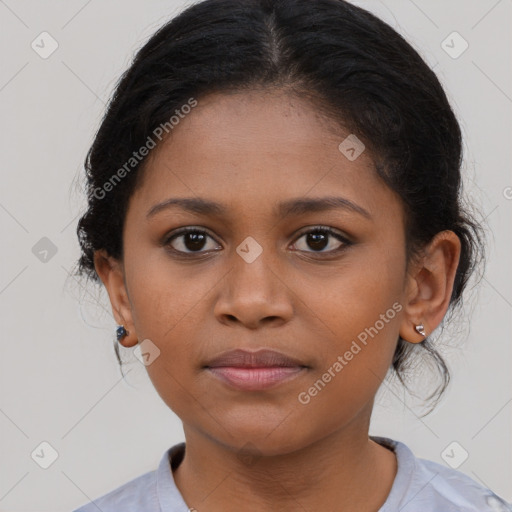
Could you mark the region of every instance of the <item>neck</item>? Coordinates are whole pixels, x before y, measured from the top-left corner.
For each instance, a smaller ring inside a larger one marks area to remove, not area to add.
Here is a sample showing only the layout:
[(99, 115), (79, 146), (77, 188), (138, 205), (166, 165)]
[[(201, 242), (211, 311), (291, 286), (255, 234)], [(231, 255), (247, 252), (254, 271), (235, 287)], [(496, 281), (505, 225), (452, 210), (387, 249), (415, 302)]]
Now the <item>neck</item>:
[(210, 512), (241, 509), (245, 511), (272, 512), (276, 510), (357, 510), (361, 512), (376, 512), (385, 501), (391, 489), (397, 471), (395, 454), (369, 439), (368, 430), (352, 425), (299, 449), (268, 456), (256, 450), (244, 454), (238, 449), (222, 444), (187, 426), (184, 427), (186, 442), (185, 458), (173, 474), (177, 486), (189, 507)]

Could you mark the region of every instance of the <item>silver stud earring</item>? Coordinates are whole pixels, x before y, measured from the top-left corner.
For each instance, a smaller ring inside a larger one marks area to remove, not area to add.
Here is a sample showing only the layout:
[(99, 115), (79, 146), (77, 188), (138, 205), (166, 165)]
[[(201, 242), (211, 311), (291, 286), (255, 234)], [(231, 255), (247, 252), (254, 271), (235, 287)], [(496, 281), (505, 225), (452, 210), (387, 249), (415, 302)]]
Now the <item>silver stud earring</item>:
[(424, 325), (422, 324), (420, 324), (415, 326), (415, 330), (420, 334), (425, 337), (426, 337), (426, 333), (424, 329)]

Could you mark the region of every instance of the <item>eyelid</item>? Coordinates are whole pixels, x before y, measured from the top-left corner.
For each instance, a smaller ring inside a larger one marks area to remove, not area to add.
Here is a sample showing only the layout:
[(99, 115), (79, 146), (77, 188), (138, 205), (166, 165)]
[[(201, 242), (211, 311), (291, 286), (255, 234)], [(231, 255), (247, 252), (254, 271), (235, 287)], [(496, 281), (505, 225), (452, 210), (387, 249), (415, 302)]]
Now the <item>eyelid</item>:
[(347, 236), (335, 229), (329, 226), (319, 225), (312, 225), (305, 228), (299, 232), (293, 243), (294, 244), (303, 236), (312, 232), (317, 231), (327, 233), (335, 238), (343, 244), (339, 248), (324, 252), (320, 251), (303, 251), (299, 250), (298, 252), (304, 252), (309, 254), (328, 255), (336, 254), (342, 250), (353, 244), (353, 242)]
[(352, 243), (348, 236), (334, 228), (324, 225), (312, 225), (304, 228), (300, 231), (297, 238), (314, 231), (321, 231), (326, 232), (336, 237), (338, 237), (343, 241), (348, 243)]
[(180, 235), (185, 234), (191, 232), (199, 232), (204, 233), (211, 237), (211, 238), (215, 240), (215, 238), (206, 227), (198, 226), (190, 225), (192, 226), (186, 226), (173, 230), (164, 237), (164, 243), (167, 243), (174, 238)]
[[(170, 242), (176, 238), (182, 235), (186, 235), (188, 233), (203, 233), (208, 236), (218, 244), (220, 245), (216, 238), (212, 235), (208, 229), (201, 226), (184, 226), (184, 227), (173, 230), (165, 236), (162, 242), (162, 245), (169, 245)], [(193, 253), (182, 253), (185, 254), (195, 254)], [(197, 252), (196, 254), (201, 254), (201, 252)]]
[[(297, 235), (291, 245), (296, 243), (303, 236), (312, 232), (323, 232), (332, 236), (343, 244), (339, 248), (324, 252), (320, 251), (311, 251), (295, 250), (298, 252), (303, 252), (311, 254), (325, 255), (335, 254), (354, 243), (341, 232), (329, 226), (319, 225), (310, 225), (302, 229)], [(185, 226), (172, 231), (165, 236), (161, 245), (165, 247), (169, 247), (171, 241), (181, 236), (191, 232), (198, 233), (203, 233), (220, 245), (215, 236), (212, 235), (207, 228), (200, 226)], [(212, 250), (187, 252), (177, 250), (171, 247), (170, 250), (177, 255), (194, 256), (198, 257), (212, 252)], [(213, 250), (217, 251), (218, 249)]]

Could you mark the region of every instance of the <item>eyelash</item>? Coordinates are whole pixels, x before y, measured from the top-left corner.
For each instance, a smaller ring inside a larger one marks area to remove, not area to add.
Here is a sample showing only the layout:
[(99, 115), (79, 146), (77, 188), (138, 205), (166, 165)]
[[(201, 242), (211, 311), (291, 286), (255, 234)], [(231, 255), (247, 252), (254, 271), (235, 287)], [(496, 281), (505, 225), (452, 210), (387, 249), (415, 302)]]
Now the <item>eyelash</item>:
[[(304, 231), (300, 232), (294, 242), (294, 244), (305, 235), (312, 233), (321, 233), (330, 235), (339, 241), (343, 243), (339, 248), (328, 251), (302, 251), (298, 250), (298, 252), (304, 252), (308, 254), (323, 255), (329, 255), (338, 254), (350, 246), (352, 242), (336, 231), (329, 227), (320, 225), (311, 227)], [(198, 228), (186, 227), (179, 230), (166, 237), (162, 243), (171, 253), (180, 257), (189, 258), (196, 258), (204, 255), (208, 253), (208, 251), (198, 251), (186, 252), (177, 250), (171, 247), (171, 243), (173, 240), (189, 233), (195, 233), (204, 234), (215, 240), (208, 232)], [(325, 256), (320, 256), (321, 258)]]

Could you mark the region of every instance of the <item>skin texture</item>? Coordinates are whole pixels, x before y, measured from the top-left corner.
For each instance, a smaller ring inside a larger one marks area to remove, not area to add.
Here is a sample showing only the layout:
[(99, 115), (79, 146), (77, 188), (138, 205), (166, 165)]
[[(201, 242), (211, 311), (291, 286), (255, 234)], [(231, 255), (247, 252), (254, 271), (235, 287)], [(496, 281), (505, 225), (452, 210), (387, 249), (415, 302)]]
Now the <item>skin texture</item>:
[[(150, 154), (143, 181), (130, 200), (123, 233), (124, 261), (117, 261), (101, 250), (95, 253), (96, 270), (107, 289), (116, 321), (130, 332), (122, 342), (128, 348), (148, 338), (161, 353), (146, 369), (160, 397), (183, 420), (187, 454), (173, 476), (188, 505), (200, 511), (350, 510), (377, 511), (388, 495), (397, 471), (395, 454), (367, 438), (374, 397), (391, 363), (399, 334), (413, 344), (424, 339), (413, 327), (422, 322), (428, 335), (439, 325), (447, 310), (460, 253), (460, 239), (451, 231), (440, 232), (427, 247), (423, 258), (406, 270), (403, 208), (399, 198), (375, 175), (368, 150), (350, 162), (337, 147), (348, 134), (318, 114), (313, 105), (283, 90), (257, 90), (228, 94), (215, 93), (198, 99), (198, 105), (172, 130), (172, 136)], [(231, 348), (273, 348), (309, 366), (295, 378), (265, 391), (242, 391), (229, 387), (203, 368), (207, 361)], [(397, 302), (401, 308), (363, 347), (306, 405), (298, 400), (350, 347), (359, 334), (374, 324)], [(278, 217), (273, 210), (280, 201), (327, 196), (345, 197), (369, 212), (371, 219), (344, 208)], [(153, 205), (170, 198), (199, 197), (222, 203), (228, 210), (222, 215), (190, 213), (176, 206), (145, 217)], [(193, 226), (209, 234), (198, 256), (186, 235), (162, 245), (168, 235), (185, 226)], [(319, 226), (330, 227), (353, 243), (349, 246), (327, 234), (324, 245), (309, 244), (304, 232)], [(262, 247), (262, 253), (249, 264), (235, 250), (249, 235)], [(193, 254), (189, 259), (172, 254), (171, 248)]]

